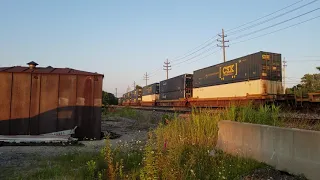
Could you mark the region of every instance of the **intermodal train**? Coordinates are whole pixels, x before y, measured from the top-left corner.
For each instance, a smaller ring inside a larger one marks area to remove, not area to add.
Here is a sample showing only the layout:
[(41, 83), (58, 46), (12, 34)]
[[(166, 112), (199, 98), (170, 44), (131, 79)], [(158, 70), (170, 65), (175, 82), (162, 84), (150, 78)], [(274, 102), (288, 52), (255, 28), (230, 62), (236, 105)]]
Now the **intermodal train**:
[(284, 90), (282, 84), (282, 69), (281, 54), (261, 51), (222, 63), (196, 70), (191, 74), (184, 74), (136, 89), (124, 94), (122, 98), (119, 98), (119, 105), (128, 106), (149, 106), (172, 107), (184, 107), (188, 106), (203, 107), (226, 107), (233, 103), (244, 104), (251, 102), (258, 104), (273, 102), (277, 102), (296, 103), (297, 101), (320, 102), (320, 93), (315, 93), (308, 95), (313, 97), (299, 98), (292, 95), (288, 95), (284, 94)]

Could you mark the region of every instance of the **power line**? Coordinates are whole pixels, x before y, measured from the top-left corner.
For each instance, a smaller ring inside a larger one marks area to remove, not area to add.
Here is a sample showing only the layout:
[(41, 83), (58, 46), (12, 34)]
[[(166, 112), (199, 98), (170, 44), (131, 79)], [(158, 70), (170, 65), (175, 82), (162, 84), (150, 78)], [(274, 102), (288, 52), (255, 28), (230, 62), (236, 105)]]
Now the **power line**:
[[(271, 32), (264, 34), (251, 38), (245, 40), (239, 41), (231, 44), (229, 45), (234, 45), (236, 44), (245, 42), (251, 40), (262, 37), (268, 35), (284, 30), (292, 27), (297, 26), (299, 25), (315, 19), (319, 18), (320, 16), (316, 16), (316, 17), (311, 18), (301, 22), (285, 27)], [(289, 62), (291, 62), (290, 60)]]
[[(194, 48), (188, 51), (184, 54), (181, 56), (177, 58), (174, 58), (171, 62), (179, 61), (180, 60), (190, 56), (211, 45), (215, 41), (213, 41), (216, 36), (217, 38), (217, 35), (208, 39), (208, 40)], [(281, 11), (293, 6), (305, 0), (301, 0), (294, 2), (294, 3), (287, 6), (262, 17), (258, 18), (254, 20), (243, 24), (234, 28), (227, 30), (228, 31), (234, 30), (244, 26), (252, 23), (262, 19), (266, 17), (270, 16)], [(203, 47), (201, 46), (206, 45)], [(210, 42), (211, 41), (213, 42)], [(208, 43), (209, 42), (211, 43)], [(199, 48), (201, 49), (198, 49)], [(199, 50), (196, 50), (197, 49)], [(195, 50), (197, 51), (194, 51)]]
[[(195, 60), (188, 63), (186, 64), (190, 64), (196, 62), (205, 58), (214, 54), (220, 50), (220, 49), (217, 50), (205, 56)], [(176, 68), (180, 67), (181, 65), (180, 66), (176, 66)]]
[(310, 62), (315, 61), (317, 62), (318, 61), (320, 61), (320, 60), (291, 60), (287, 62), (295, 62), (293, 63), (297, 62), (301, 62), (312, 61)]
[(245, 31), (246, 30), (250, 29), (254, 27), (265, 23), (280, 17), (295, 11), (300, 9), (311, 4), (316, 2), (317, 1), (319, 0), (315, 0), (313, 1), (298, 7), (289, 11), (288, 11), (276, 16), (269, 19), (265, 20), (261, 22), (259, 22), (250, 26), (243, 28), (239, 30), (233, 31), (228, 33), (230, 37), (231, 36), (234, 34)]
[(200, 56), (205, 53), (209, 51), (218, 48), (216, 47), (212, 47), (214, 48), (210, 48), (205, 51), (204, 51), (201, 53), (197, 55), (183, 61), (172, 65), (173, 66), (175, 66), (183, 63), (193, 59)]
[[(218, 36), (217, 35), (212, 37), (203, 43), (196, 47), (190, 50), (186, 53), (179, 57), (172, 60), (170, 61), (172, 62), (179, 61), (192, 55), (204, 49), (209, 46), (210, 46), (214, 43), (213, 39)], [(283, 10), (293, 6), (303, 1), (304, 0), (300, 0), (295, 2), (294, 3), (287, 6), (271, 13), (262, 17), (256, 19), (247, 23), (245, 23), (241, 25), (231, 29), (227, 30), (228, 31), (234, 30), (239, 28), (257, 21), (269, 16), (270, 16)], [(161, 70), (163, 69), (159, 69), (154, 71), (156, 71), (156, 72)], [(154, 74), (154, 72), (152, 72), (149, 74)], [(203, 46), (204, 45), (206, 46)], [(198, 49), (199, 48), (201, 49)], [(194, 51), (195, 50), (197, 51)]]
[[(179, 61), (180, 60), (190, 56), (209, 46), (213, 44), (215, 42), (211, 40), (215, 39), (214, 38), (218, 36), (217, 34), (216, 36), (212, 37), (208, 40), (195, 48), (190, 51), (192, 51), (198, 48), (201, 47), (200, 49), (198, 49), (198, 50), (191, 53), (186, 53), (180, 57), (173, 60), (171, 62)], [(204, 44), (205, 46), (203, 46)], [(202, 46), (204, 47), (202, 47), (200, 46)], [(209, 42), (211, 43), (208, 43)]]
[(241, 35), (231, 40), (234, 40), (242, 38), (256, 33), (276, 26), (284, 23), (295, 19), (308, 14), (313, 12), (319, 10), (320, 8), (317, 8), (313, 10), (307, 12), (294, 17), (278, 23), (272, 25), (258, 30), (252, 32), (247, 34)]
[(235, 29), (237, 29), (244, 26), (252, 23), (262, 19), (266, 17), (270, 16), (281, 11), (297, 4), (305, 0), (301, 0), (294, 2), (295, 3), (289, 5), (285, 7), (275, 11), (262, 17), (258, 18), (254, 20), (243, 24), (234, 28), (227, 30), (226, 29), (226, 33), (227, 31), (231, 31)]

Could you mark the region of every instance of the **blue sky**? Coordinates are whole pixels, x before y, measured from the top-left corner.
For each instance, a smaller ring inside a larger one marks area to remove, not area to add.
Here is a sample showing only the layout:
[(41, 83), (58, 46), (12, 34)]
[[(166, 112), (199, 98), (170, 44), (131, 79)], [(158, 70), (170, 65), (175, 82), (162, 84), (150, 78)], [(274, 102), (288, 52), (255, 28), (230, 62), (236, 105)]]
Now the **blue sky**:
[[(143, 76), (144, 72), (153, 73), (149, 82), (157, 82), (166, 78), (165, 73), (161, 68), (166, 58), (173, 60), (206, 41), (220, 32), (222, 28), (228, 30), (268, 14), (291, 4), (296, 0), (282, 0), (256, 1), (252, 0), (236, 1), (217, 1), (211, 0), (197, 1), (187, 0), (175, 1), (171, 0), (153, 1), (125, 1), (121, 0), (115, 1), (98, 0), (94, 1), (82, 0), (71, 0), (67, 1), (59, 0), (52, 1), (32, 0), (27, 1), (19, 0), (0, 0), (0, 66), (24, 65), (31, 60), (35, 61), (42, 66), (67, 67), (105, 74), (103, 89), (114, 93), (117, 87), (120, 96), (134, 80), (140, 85), (144, 85)], [(299, 81), (300, 77), (307, 73), (316, 73), (315, 66), (320, 65), (320, 61), (308, 61), (312, 60), (320, 60), (320, 18), (264, 37), (229, 46), (226, 51), (228, 60), (259, 51), (267, 51), (280, 53), (288, 60), (287, 74), (288, 87)], [(173, 66), (169, 73), (170, 77), (186, 73), (191, 73), (197, 69), (222, 62), (222, 50), (212, 55), (200, 60), (193, 59), (179, 66)], [(233, 44), (232, 38), (269, 26), (320, 7), (320, 2), (318, 1), (286, 15), (227, 38)], [(309, 14), (239, 40), (243, 40), (279, 29), (320, 15), (320, 9)], [(312, 1), (304, 0), (288, 9), (277, 13), (280, 14)], [(194, 56), (190, 56), (182, 61)]]

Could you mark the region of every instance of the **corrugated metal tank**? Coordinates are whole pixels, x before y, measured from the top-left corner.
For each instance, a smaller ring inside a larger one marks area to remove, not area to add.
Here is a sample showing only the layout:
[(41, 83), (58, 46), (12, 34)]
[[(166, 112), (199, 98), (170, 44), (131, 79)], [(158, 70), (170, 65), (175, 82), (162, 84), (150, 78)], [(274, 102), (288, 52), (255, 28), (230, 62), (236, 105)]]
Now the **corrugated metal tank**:
[(78, 126), (76, 130), (76, 137), (81, 138), (93, 138), (100, 139), (101, 133), (101, 117), (102, 91), (103, 75), (101, 74), (87, 72), (66, 68), (54, 68), (50, 67), (44, 68), (40, 67), (35, 68), (23, 67), (10, 67), (6, 68), (0, 68), (0, 134), (5, 135), (30, 134), (35, 135), (70, 129)]

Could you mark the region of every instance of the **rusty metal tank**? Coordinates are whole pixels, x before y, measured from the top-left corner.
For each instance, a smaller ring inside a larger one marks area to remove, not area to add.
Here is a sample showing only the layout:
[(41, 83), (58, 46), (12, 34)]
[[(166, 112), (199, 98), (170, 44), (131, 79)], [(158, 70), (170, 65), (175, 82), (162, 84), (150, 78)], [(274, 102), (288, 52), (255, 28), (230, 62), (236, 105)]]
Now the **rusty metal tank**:
[(36, 67), (38, 64), (34, 62), (30, 62), (28, 67), (15, 66), (13, 67), (0, 67), (0, 135), (34, 135), (47, 133), (70, 129), (77, 127), (75, 136), (79, 138), (101, 139), (101, 115), (103, 74), (87, 72), (68, 68)]

